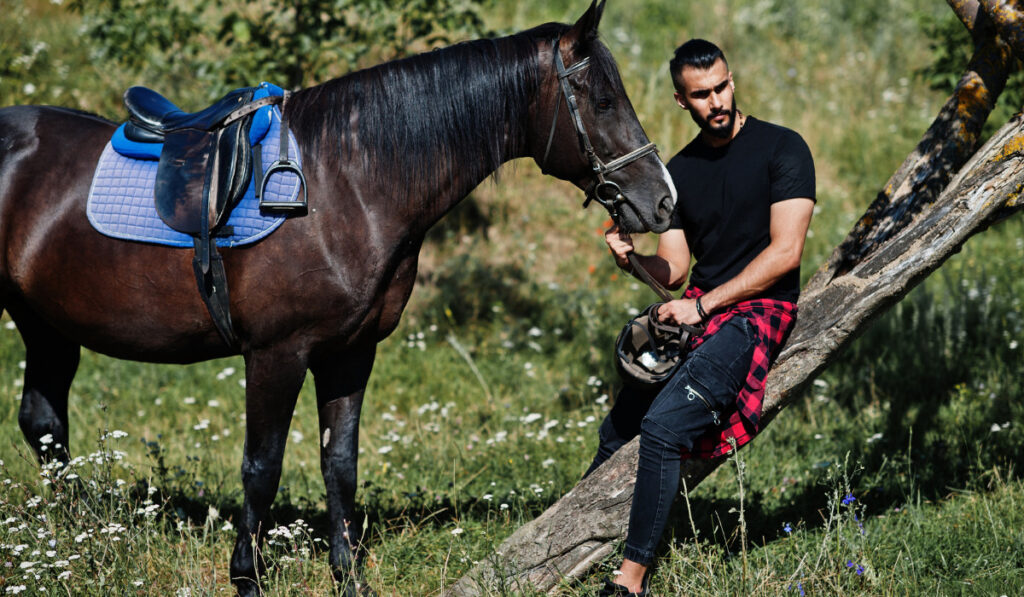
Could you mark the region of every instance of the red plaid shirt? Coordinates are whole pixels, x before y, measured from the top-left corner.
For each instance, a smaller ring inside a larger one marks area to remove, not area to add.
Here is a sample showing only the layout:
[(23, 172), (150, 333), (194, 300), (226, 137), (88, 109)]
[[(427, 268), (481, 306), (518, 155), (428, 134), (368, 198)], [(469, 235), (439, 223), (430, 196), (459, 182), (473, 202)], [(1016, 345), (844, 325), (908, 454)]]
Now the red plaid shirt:
[[(733, 438), (737, 447), (747, 444), (759, 430), (766, 379), (771, 365), (778, 354), (796, 320), (797, 305), (791, 302), (769, 299), (755, 299), (741, 302), (715, 315), (707, 322), (705, 334), (690, 341), (692, 350), (717, 331), (728, 321), (734, 317), (745, 317), (751, 322), (757, 333), (757, 340), (747, 378), (736, 399), (737, 408), (723, 425), (704, 434), (696, 440), (692, 451), (688, 452), (684, 449), (682, 457), (713, 458), (728, 454), (733, 450), (728, 438)], [(684, 298), (693, 299), (705, 293), (692, 285), (684, 294)]]

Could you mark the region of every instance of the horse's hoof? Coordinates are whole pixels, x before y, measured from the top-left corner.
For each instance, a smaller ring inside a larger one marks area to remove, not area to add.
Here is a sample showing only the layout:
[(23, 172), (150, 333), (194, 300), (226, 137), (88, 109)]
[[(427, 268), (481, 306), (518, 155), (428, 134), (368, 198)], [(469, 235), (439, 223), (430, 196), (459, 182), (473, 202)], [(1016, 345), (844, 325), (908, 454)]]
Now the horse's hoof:
[(238, 597), (260, 597), (261, 593), (257, 583), (246, 580), (241, 581), (235, 581), (235, 587)]

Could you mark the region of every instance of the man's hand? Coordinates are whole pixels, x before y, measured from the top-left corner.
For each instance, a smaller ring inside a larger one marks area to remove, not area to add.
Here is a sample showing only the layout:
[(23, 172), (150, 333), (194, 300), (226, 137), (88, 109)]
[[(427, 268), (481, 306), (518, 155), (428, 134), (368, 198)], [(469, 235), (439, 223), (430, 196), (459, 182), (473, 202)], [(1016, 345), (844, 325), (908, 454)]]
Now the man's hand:
[(628, 233), (621, 232), (617, 224), (612, 224), (614, 225), (605, 231), (605, 240), (611, 250), (618, 265), (622, 268), (627, 268), (629, 265), (628, 254), (634, 251), (633, 241)]
[(692, 299), (678, 299), (662, 304), (658, 309), (657, 316), (660, 321), (677, 325), (684, 324), (696, 326), (701, 323), (702, 320), (696, 308), (696, 301)]

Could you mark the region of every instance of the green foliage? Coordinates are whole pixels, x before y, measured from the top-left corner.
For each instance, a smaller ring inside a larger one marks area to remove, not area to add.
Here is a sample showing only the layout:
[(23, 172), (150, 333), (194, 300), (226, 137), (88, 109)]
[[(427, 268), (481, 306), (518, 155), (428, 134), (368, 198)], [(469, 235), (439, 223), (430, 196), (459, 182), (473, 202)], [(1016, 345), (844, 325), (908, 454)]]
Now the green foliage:
[(97, 46), (100, 58), (144, 76), (170, 76), (184, 86), (192, 80), (207, 87), (210, 98), (237, 86), (267, 80), (288, 88), (296, 88), (338, 76), (367, 63), (388, 60), (459, 39), (484, 34), (480, 1), (432, 0), (273, 0), (238, 2), (222, 0), (194, 0), (168, 3), (164, 0), (71, 0), (70, 6), (83, 14), (86, 32)]

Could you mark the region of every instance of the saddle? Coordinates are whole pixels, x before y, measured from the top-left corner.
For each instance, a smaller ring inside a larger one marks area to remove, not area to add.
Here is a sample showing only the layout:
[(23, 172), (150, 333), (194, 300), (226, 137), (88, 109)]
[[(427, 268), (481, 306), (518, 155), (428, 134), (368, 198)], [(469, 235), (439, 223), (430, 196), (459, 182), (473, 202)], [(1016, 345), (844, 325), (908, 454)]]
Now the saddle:
[[(214, 239), (218, 234), (231, 234), (224, 225), (232, 209), (243, 197), (255, 173), (256, 178), (254, 186), (261, 210), (275, 213), (304, 214), (308, 203), (305, 181), (297, 161), (288, 157), (288, 124), (281, 122), (281, 157), (264, 174), (258, 145), (269, 130), (272, 106), (281, 103), (283, 120), (286, 94), (278, 87), (265, 83), (257, 87), (236, 89), (202, 111), (187, 113), (158, 93), (146, 87), (132, 87), (125, 92), (123, 100), (131, 118), (118, 129), (112, 141), (115, 150), (129, 157), (159, 160), (154, 191), (155, 208), (162, 221), (174, 230), (192, 236), (195, 249), (193, 266), (200, 293), (223, 339), (232, 347), (239, 346), (231, 323), (226, 273)], [(263, 202), (265, 187), (272, 173), (278, 170), (290, 170), (298, 175), (303, 191), (302, 201)]]

